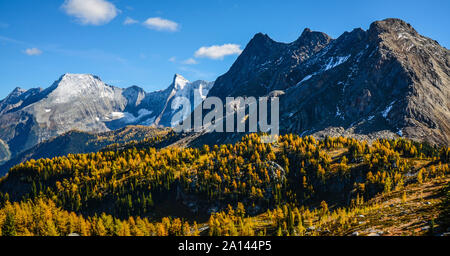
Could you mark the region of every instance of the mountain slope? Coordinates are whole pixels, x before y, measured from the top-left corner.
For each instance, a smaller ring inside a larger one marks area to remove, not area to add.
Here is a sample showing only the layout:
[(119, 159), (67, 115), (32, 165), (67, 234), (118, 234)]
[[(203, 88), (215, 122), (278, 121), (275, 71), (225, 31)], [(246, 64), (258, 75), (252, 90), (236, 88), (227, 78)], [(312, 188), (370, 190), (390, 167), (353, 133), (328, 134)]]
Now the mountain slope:
[(39, 89), (32, 89), (28, 91), (21, 91), (18, 94), (16, 90), (1, 102), (2, 108), (2, 114), (0, 115), (1, 139), (9, 144), (12, 156), (43, 141), (74, 129), (89, 131), (107, 131), (106, 122), (113, 118), (112, 113), (124, 108), (128, 102), (121, 94), (121, 89), (104, 84), (99, 78), (89, 75), (66, 74), (45, 90)]
[(227, 73), (218, 78), (210, 92), (209, 96), (215, 96), (223, 99), (227, 96), (263, 96), (274, 90), (282, 90), (287, 88), (298, 80), (298, 70), (301, 69), (303, 63), (326, 46), (332, 40), (329, 36), (320, 32), (314, 32), (309, 29), (305, 29), (300, 37), (295, 41), (288, 44), (276, 42), (266, 35), (259, 33), (255, 35), (235, 62)]
[[(16, 202), (40, 199), (49, 199), (65, 210), (93, 217), (108, 214), (123, 220), (136, 217), (158, 220), (165, 217), (179, 218), (198, 223), (207, 222), (210, 215), (208, 234), (225, 235), (234, 230), (228, 224), (235, 224), (238, 229), (245, 226), (232, 216), (228, 220), (221, 211), (233, 212), (243, 217), (261, 217), (258, 222), (250, 222), (247, 230), (264, 231), (271, 235), (279, 231), (290, 235), (311, 235), (328, 230), (327, 234), (345, 234), (349, 232), (366, 230), (367, 225), (356, 226), (356, 221), (365, 221), (375, 226), (381, 223), (375, 217), (393, 214), (400, 220), (400, 213), (421, 215), (421, 220), (432, 220), (437, 217), (437, 211), (432, 211), (420, 200), (426, 200), (435, 205), (440, 202), (428, 198), (430, 186), (423, 187), (419, 184), (448, 184), (450, 153), (449, 147), (436, 148), (423, 144), (402, 139), (392, 140), (379, 140), (371, 144), (343, 137), (317, 140), (312, 137), (301, 137), (291, 134), (279, 137), (275, 143), (263, 143), (260, 136), (252, 134), (235, 144), (207, 147), (201, 149), (171, 147), (159, 150), (149, 147), (115, 151), (103, 151), (91, 154), (76, 154), (50, 159), (33, 160), (13, 167), (7, 176), (0, 179), (0, 209), (5, 201)], [(404, 204), (386, 209), (379, 208), (381, 200), (384, 206), (399, 202), (390, 196), (399, 197), (402, 192), (408, 193)], [(373, 197), (381, 199), (365, 204)], [(236, 207), (236, 211), (230, 211), (229, 205)], [(424, 188), (423, 195), (417, 185)], [(388, 224), (391, 220), (384, 220), (382, 224)], [(419, 213), (420, 208), (428, 211)], [(357, 215), (366, 214), (367, 218)]]
[[(217, 96), (223, 99), (228, 96), (266, 96), (275, 93), (280, 96), (280, 129), (282, 133), (313, 134), (318, 137), (343, 135), (372, 140), (379, 137), (387, 137), (391, 138), (401, 136), (417, 140), (448, 145), (450, 140), (450, 51), (431, 39), (422, 36), (407, 23), (398, 19), (388, 19), (372, 23), (367, 31), (359, 28), (333, 39), (322, 33), (306, 29), (298, 40), (290, 44), (276, 43), (266, 35), (258, 34), (252, 39), (227, 73), (218, 78), (208, 96)], [(223, 141), (237, 140), (235, 134), (223, 136)], [(202, 143), (208, 140), (206, 135), (200, 138)], [(220, 143), (215, 140), (211, 143)]]
[(312, 133), (323, 130), (331, 126), (354, 130), (355, 134), (370, 134), (385, 131), (418, 140), (444, 144), (450, 144), (450, 132), (448, 124), (450, 123), (450, 68), (449, 64), (450, 52), (432, 40), (419, 35), (411, 26), (401, 20), (390, 19), (373, 23), (368, 31), (356, 30), (343, 35), (337, 39), (317, 57), (305, 64), (311, 75), (285, 93), (280, 112), (291, 117), (283, 128), (288, 131)]
[(191, 111), (201, 103), (205, 99), (214, 83), (212, 82), (200, 81), (190, 82), (179, 74), (175, 74), (173, 82), (166, 91), (170, 91), (169, 95), (164, 103), (164, 107), (163, 109), (155, 121), (155, 125), (160, 125), (168, 127), (172, 127), (176, 125), (190, 114), (190, 112), (184, 112), (182, 118), (176, 120), (172, 120), (174, 115), (179, 109), (181, 105), (180, 97), (188, 99), (191, 104)]
[[(39, 143), (70, 131), (75, 130), (87, 132), (104, 132), (122, 128), (128, 125), (159, 125), (170, 126), (170, 121), (173, 114), (170, 104), (175, 96), (193, 97), (194, 94), (206, 95), (213, 83), (198, 81), (191, 83), (179, 75), (174, 76), (174, 83), (165, 90), (147, 93), (141, 88), (134, 86), (124, 89), (108, 85), (103, 82), (96, 76), (84, 74), (65, 74), (51, 86), (45, 90), (40, 88), (27, 90), (16, 88), (13, 92), (0, 102), (0, 138), (2, 142), (0, 146), (0, 157), (3, 162), (23, 151), (28, 149)], [(179, 82), (183, 81), (182, 87)]]
[(172, 130), (169, 128), (160, 128), (144, 126), (127, 126), (127, 127), (111, 131), (99, 133), (76, 131), (70, 131), (54, 138), (45, 141), (36, 145), (31, 148), (20, 153), (0, 166), (0, 176), (5, 175), (11, 167), (31, 159), (52, 158), (60, 156), (64, 156), (70, 154), (75, 154), (97, 152), (106, 147), (115, 144), (122, 144), (134, 141), (141, 141), (165, 136)]

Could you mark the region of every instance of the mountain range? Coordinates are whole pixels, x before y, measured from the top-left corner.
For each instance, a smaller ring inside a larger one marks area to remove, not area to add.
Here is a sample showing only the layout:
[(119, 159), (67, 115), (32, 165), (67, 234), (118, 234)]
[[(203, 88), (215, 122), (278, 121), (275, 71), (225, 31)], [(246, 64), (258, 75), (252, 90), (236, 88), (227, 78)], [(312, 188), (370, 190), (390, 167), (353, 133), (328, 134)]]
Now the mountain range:
[[(208, 96), (216, 96), (223, 99), (229, 96), (263, 96), (278, 95), (280, 99), (280, 133), (292, 133), (322, 137), (329, 135), (337, 136), (342, 135), (371, 140), (381, 137), (405, 137), (420, 141), (448, 145), (450, 140), (450, 52), (435, 41), (421, 35), (409, 24), (399, 19), (387, 19), (372, 23), (368, 30), (357, 28), (334, 39), (321, 32), (314, 32), (307, 28), (296, 41), (288, 44), (276, 42), (266, 35), (259, 33), (251, 40), (228, 72), (218, 78)], [(222, 142), (237, 139), (234, 135), (225, 134), (222, 138)], [(217, 136), (209, 135), (217, 141)]]
[(171, 108), (172, 101), (179, 96), (187, 97), (193, 100), (196, 94), (204, 99), (213, 83), (204, 81), (190, 82), (178, 74), (174, 76), (173, 83), (165, 90), (148, 93), (138, 86), (134, 86), (124, 89), (105, 84), (99, 77), (87, 74), (64, 74), (49, 87), (45, 89), (40, 88), (25, 90), (17, 88), (0, 102), (0, 160), (3, 162), (8, 160), (40, 143), (73, 130), (85, 132), (105, 132), (122, 128), (129, 125), (162, 126), (170, 126), (174, 112)]
[[(280, 43), (261, 33), (256, 34), (228, 71), (214, 82), (196, 81), (191, 83), (180, 75), (175, 75), (173, 82), (167, 89), (148, 93), (136, 85), (125, 89), (107, 85), (94, 75), (65, 74), (47, 89), (35, 89), (25, 90), (17, 88), (0, 103), (0, 159), (4, 162), (50, 139), (75, 129), (86, 132), (106, 132), (134, 125), (169, 127), (174, 126), (172, 105), (177, 106), (176, 97), (183, 96), (191, 99), (193, 109), (201, 104), (193, 100), (197, 95), (203, 100), (207, 95), (221, 98), (241, 96), (276, 96), (280, 98), (280, 133), (293, 133), (320, 137), (341, 135), (370, 140), (382, 137), (404, 137), (433, 144), (450, 145), (450, 51), (435, 41), (419, 34), (410, 24), (398, 19), (387, 19), (372, 23), (368, 30), (357, 28), (334, 39), (324, 33), (305, 29), (298, 39), (291, 43)], [(226, 143), (239, 140), (240, 134), (220, 133), (197, 135), (190, 145)], [(184, 119), (191, 113), (183, 113)]]

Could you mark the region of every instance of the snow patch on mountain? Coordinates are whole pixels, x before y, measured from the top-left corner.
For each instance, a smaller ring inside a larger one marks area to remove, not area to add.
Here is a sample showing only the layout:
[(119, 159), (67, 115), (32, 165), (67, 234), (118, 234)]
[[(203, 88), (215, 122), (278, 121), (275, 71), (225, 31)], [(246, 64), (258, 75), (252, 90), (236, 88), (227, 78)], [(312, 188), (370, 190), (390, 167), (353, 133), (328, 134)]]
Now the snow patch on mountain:
[(53, 99), (52, 103), (59, 104), (68, 103), (74, 101), (74, 99), (81, 97), (97, 96), (101, 98), (108, 99), (114, 99), (115, 92), (113, 87), (107, 85), (98, 78), (92, 75), (82, 74), (65, 74), (60, 80), (57, 85), (56, 89), (51, 92), (49, 96)]
[(312, 77), (312, 75), (308, 75), (300, 81), (299, 84), (304, 82), (308, 80)]
[(210, 89), (212, 88), (213, 84), (208, 82), (202, 81), (189, 82), (188, 80), (179, 75), (176, 75), (174, 81), (174, 87), (171, 98), (173, 98), (173, 100), (170, 107), (172, 116), (177, 113), (183, 104), (187, 103), (186, 98), (190, 104), (190, 108), (183, 108), (181, 116), (179, 120), (171, 120), (170, 125), (173, 127), (179, 124), (190, 115), (192, 111), (202, 103), (206, 98)]
[(187, 79), (182, 76), (178, 74), (176, 74), (174, 80), (174, 89), (178, 91), (185, 89), (183, 88), (190, 82)]
[(336, 112), (335, 117), (339, 117), (340, 119), (344, 119), (343, 115), (342, 117), (343, 114), (340, 109), (339, 106), (336, 106), (337, 110), (336, 108)]
[(111, 113), (105, 117), (109, 120), (113, 120), (120, 119), (125, 117), (125, 113), (121, 112), (113, 112)]
[(382, 110), (382, 115), (384, 118), (388, 118), (387, 117), (392, 108), (394, 103), (396, 102), (394, 101), (383, 111)]
[(342, 64), (346, 62), (351, 56), (352, 55), (347, 55), (349, 56), (339, 57), (331, 57), (323, 69), (318, 72), (315, 72), (311, 74), (306, 76), (299, 82), (295, 85), (297, 86), (307, 81), (313, 77), (314, 76), (322, 73), (333, 68)]
[(329, 70), (346, 62), (351, 56), (352, 55), (347, 55), (349, 56), (337, 57), (331, 57), (330, 59), (323, 70), (324, 71), (325, 71)]

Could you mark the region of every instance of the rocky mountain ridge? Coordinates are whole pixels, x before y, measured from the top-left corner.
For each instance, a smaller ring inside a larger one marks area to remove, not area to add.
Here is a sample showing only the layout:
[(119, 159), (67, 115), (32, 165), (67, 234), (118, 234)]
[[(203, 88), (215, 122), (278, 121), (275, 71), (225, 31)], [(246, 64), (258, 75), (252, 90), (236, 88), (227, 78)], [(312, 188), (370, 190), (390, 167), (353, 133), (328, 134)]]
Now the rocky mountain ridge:
[(124, 89), (105, 84), (99, 77), (87, 74), (65, 74), (46, 89), (39, 88), (26, 90), (17, 88), (0, 102), (0, 156), (2, 161), (6, 161), (17, 154), (26, 150), (41, 142), (73, 130), (78, 130), (86, 132), (104, 132), (119, 129), (129, 125), (166, 126), (170, 126), (170, 122), (173, 112), (170, 104), (175, 96), (184, 96), (189, 97), (195, 94), (206, 95), (213, 83), (202, 81), (190, 82), (180, 75), (175, 75), (173, 83), (165, 90), (147, 93), (142, 88), (135, 86)]
[[(290, 132), (299, 134), (320, 136), (345, 134), (362, 138), (393, 137), (402, 136), (416, 140), (449, 145), (450, 138), (450, 51), (431, 39), (420, 35), (410, 24), (398, 19), (388, 19), (372, 23), (367, 31), (360, 28), (344, 33), (335, 40), (321, 32), (313, 32), (306, 28), (299, 39), (289, 44), (275, 42), (266, 35), (258, 34), (251, 40), (228, 72), (218, 78), (209, 95), (224, 98), (230, 96), (266, 96), (275, 93), (280, 96), (280, 129), (282, 133)], [(236, 135), (226, 136), (224, 143)]]
[[(319, 138), (329, 136), (345, 136), (368, 140), (383, 138), (405, 137), (410, 139), (444, 145), (450, 145), (450, 51), (435, 41), (420, 34), (409, 24), (397, 18), (373, 22), (367, 30), (357, 28), (334, 39), (324, 33), (305, 28), (299, 38), (291, 43), (280, 43), (261, 33), (256, 34), (228, 71), (213, 83), (202, 81), (190, 82), (180, 75), (175, 75), (172, 84), (164, 90), (148, 93), (138, 86), (123, 89), (105, 84), (98, 77), (91, 75), (65, 74), (47, 89), (38, 88), (27, 90), (17, 88), (0, 103), (0, 158), (5, 161), (41, 142), (74, 129), (90, 132), (102, 132), (119, 129), (129, 125), (161, 126), (169, 127), (182, 120), (171, 120), (180, 107), (179, 97), (189, 98), (193, 111), (207, 95), (221, 98), (241, 96), (276, 96), (280, 98), (280, 133), (293, 133), (301, 135), (313, 135)], [(232, 133), (195, 134), (184, 138), (182, 145), (200, 146), (204, 144), (219, 144), (237, 141), (243, 134)], [(190, 113), (183, 113), (182, 118), (186, 118)]]

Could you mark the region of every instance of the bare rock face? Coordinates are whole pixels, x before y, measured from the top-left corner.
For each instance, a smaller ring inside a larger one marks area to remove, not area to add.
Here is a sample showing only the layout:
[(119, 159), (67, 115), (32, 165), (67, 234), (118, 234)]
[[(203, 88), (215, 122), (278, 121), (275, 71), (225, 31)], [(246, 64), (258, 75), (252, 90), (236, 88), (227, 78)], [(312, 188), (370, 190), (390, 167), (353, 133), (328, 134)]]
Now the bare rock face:
[[(301, 135), (328, 136), (352, 136), (360, 139), (393, 138), (401, 136), (417, 140), (450, 145), (450, 52), (435, 41), (421, 35), (410, 25), (400, 19), (388, 19), (374, 22), (367, 31), (360, 28), (344, 33), (335, 40), (325, 34), (305, 29), (299, 38), (291, 43), (279, 43), (260, 33), (254, 36), (228, 72), (221, 76), (213, 83), (202, 81), (190, 82), (180, 75), (175, 75), (172, 83), (167, 89), (149, 93), (136, 86), (124, 89), (108, 85), (95, 76), (82, 74), (65, 74), (47, 89), (38, 88), (26, 90), (18, 88), (0, 102), (0, 164), (39, 143), (72, 130), (79, 130), (87, 132), (104, 132), (121, 128), (128, 125), (173, 126), (178, 120), (172, 120), (175, 113), (179, 112), (179, 97), (188, 98), (192, 104), (191, 111), (201, 103), (195, 99), (204, 99), (207, 95), (221, 98), (241, 96), (276, 96), (280, 98), (280, 128), (282, 133), (292, 132)], [(195, 135), (191, 141), (193, 145), (226, 143), (238, 140), (242, 134), (230, 133)], [(183, 119), (192, 113), (183, 113)]]
[(449, 50), (441, 46), (435, 41), (420, 35), (407, 23), (398, 19), (388, 19), (374, 22), (367, 31), (359, 28), (343, 34), (338, 39), (332, 39), (320, 32), (312, 32), (307, 28), (298, 40), (290, 44), (276, 43), (265, 35), (259, 34), (254, 37), (228, 72), (217, 79), (216, 83), (209, 94), (223, 98), (230, 96), (256, 96), (269, 95), (271, 91), (280, 90), (284, 92), (280, 98), (280, 128), (283, 133), (291, 132), (303, 135), (342, 135), (373, 139), (380, 137), (395, 137), (402, 136), (417, 140), (440, 144), (450, 144), (450, 57)]
[(442, 142), (449, 145), (450, 139), (450, 53), (448, 49), (442, 47), (434, 40), (424, 37), (419, 34), (408, 24), (400, 20), (392, 19), (373, 23), (370, 29), (374, 36), (378, 34), (377, 38), (381, 49), (386, 49), (383, 53), (384, 55), (391, 54), (397, 61), (408, 77), (408, 89), (403, 92), (405, 99), (398, 107), (398, 113), (393, 112), (393, 115), (388, 115), (392, 124), (401, 127), (405, 136), (420, 140), (428, 140), (434, 142)]
[[(432, 40), (419, 35), (409, 24), (397, 19), (389, 19), (373, 23), (368, 31), (356, 30), (345, 34), (332, 42), (320, 57), (313, 59), (305, 65), (318, 66), (310, 79), (287, 90), (284, 110), (294, 109), (296, 121), (288, 123), (285, 129), (289, 131), (302, 131), (317, 132), (331, 126), (353, 129), (356, 134), (370, 134), (386, 131), (413, 139), (448, 145), (450, 141), (450, 132), (448, 124), (450, 123), (449, 99), (450, 87), (449, 51)], [(297, 101), (302, 102), (300, 109)]]
[[(213, 83), (198, 81), (191, 83), (179, 75), (175, 76), (174, 82), (168, 89), (151, 93), (147, 93), (141, 88), (134, 86), (124, 89), (108, 85), (95, 76), (86, 74), (65, 74), (47, 89), (35, 89), (25, 90), (17, 88), (0, 103), (0, 162), (7, 161), (12, 157), (44, 141), (73, 130), (88, 132), (104, 132), (121, 128), (130, 125), (161, 125), (170, 126), (170, 120), (172, 116), (172, 110), (170, 104), (165, 108), (174, 96), (189, 96), (197, 93), (206, 95)], [(158, 116), (163, 116), (163, 122), (159, 122)], [(183, 80), (183, 86), (179, 86), (179, 80)]]
[(99, 78), (89, 75), (66, 74), (45, 90), (39, 89), (32, 89), (28, 91), (21, 91), (18, 94), (16, 90), (0, 103), (3, 109), (0, 116), (0, 138), (8, 144), (13, 155), (43, 141), (73, 129), (92, 131), (108, 131), (106, 124), (112, 113), (124, 109), (127, 103), (121, 89), (104, 84)]
[(227, 73), (217, 79), (208, 96), (215, 96), (221, 98), (228, 96), (260, 96), (265, 95), (275, 90), (282, 90), (288, 88), (298, 80), (299, 72), (303, 64), (312, 56), (324, 48), (332, 40), (326, 34), (305, 29), (301, 36), (295, 41), (288, 44), (276, 42), (266, 35), (260, 33), (255, 35), (253, 39), (249, 42), (242, 54), (238, 58)]

